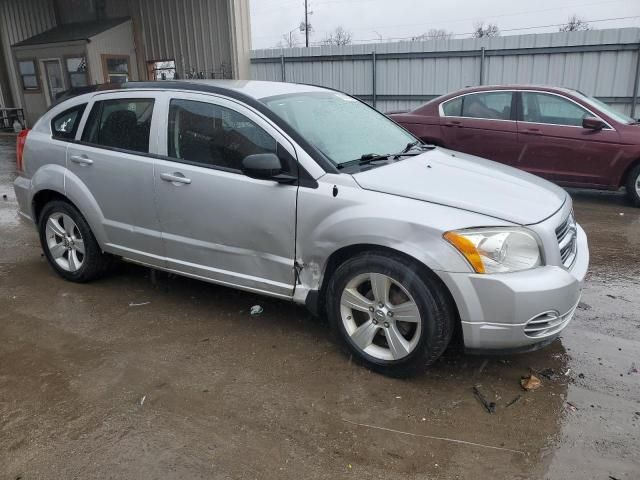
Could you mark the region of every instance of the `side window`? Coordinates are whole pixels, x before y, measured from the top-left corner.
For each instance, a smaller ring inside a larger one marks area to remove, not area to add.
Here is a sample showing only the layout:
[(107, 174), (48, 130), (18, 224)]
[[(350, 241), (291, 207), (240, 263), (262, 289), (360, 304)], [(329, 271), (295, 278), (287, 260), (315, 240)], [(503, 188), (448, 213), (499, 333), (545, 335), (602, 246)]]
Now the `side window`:
[(211, 166), (222, 167), (240, 171), (242, 160), (248, 155), (260, 153), (277, 153), (277, 142), (260, 127), (243, 115), (231, 109), (208, 103), (188, 100), (175, 99), (170, 102), (168, 130), (168, 153), (169, 157)]
[(442, 106), (444, 116), (461, 116), (462, 107), (463, 99), (465, 97), (458, 97), (458, 98), (445, 102)]
[(63, 112), (54, 117), (51, 122), (51, 129), (53, 138), (64, 140), (74, 140), (81, 118), (87, 104), (83, 104), (74, 107)]
[(570, 126), (582, 126), (582, 119), (591, 115), (589, 112), (571, 101), (559, 96), (540, 93), (522, 92), (523, 114), (523, 121), (531, 122)]
[(487, 119), (510, 120), (511, 116), (512, 92), (485, 92), (470, 94), (463, 97), (462, 110), (462, 116), (466, 117)]
[(84, 129), (82, 137), (83, 141), (91, 144), (139, 152), (148, 153), (149, 147), (150, 128), (154, 103), (153, 99), (145, 98), (141, 99), (118, 99), (101, 101), (94, 104)]

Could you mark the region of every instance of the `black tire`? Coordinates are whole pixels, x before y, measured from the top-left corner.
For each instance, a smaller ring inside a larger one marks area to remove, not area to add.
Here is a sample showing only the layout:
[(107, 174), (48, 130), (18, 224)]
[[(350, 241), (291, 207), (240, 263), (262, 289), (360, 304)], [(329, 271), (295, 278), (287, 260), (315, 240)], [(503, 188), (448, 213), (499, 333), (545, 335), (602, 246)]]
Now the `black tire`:
[[(83, 283), (98, 279), (108, 271), (112, 262), (112, 257), (102, 252), (88, 224), (80, 212), (71, 204), (62, 200), (54, 200), (44, 206), (40, 215), (38, 226), (41, 245), (49, 264), (58, 275), (69, 281)], [(75, 223), (84, 243), (84, 253), (81, 267), (74, 271), (67, 271), (56, 263), (48, 246), (46, 228), (49, 218), (57, 214), (64, 214), (69, 216)]]
[[(418, 373), (437, 360), (449, 345), (453, 334), (456, 318), (455, 310), (449, 295), (434, 274), (421, 267), (415, 262), (401, 256), (376, 251), (366, 252), (348, 260), (338, 267), (329, 281), (326, 298), (326, 311), (332, 330), (343, 348), (358, 361), (367, 367), (379, 373), (396, 377), (405, 377)], [(359, 275), (368, 273), (380, 273), (392, 278), (396, 282), (400, 283), (411, 295), (417, 306), (420, 315), (421, 331), (415, 347), (407, 356), (398, 360), (384, 360), (371, 356), (355, 345), (346, 331), (341, 315), (341, 301), (342, 293), (350, 281)]]
[(626, 186), (626, 190), (627, 196), (630, 202), (633, 206), (640, 207), (640, 192), (638, 192), (637, 186), (640, 181), (640, 163), (631, 170), (627, 178)]

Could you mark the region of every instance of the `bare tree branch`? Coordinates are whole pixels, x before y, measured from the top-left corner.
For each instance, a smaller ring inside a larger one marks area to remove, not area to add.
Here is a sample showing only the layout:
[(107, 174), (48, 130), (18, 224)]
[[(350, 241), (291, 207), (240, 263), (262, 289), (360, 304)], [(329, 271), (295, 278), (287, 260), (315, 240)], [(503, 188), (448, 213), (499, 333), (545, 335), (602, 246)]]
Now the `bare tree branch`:
[(484, 22), (477, 22), (474, 26), (474, 30), (471, 37), (479, 38), (500, 36), (500, 31), (497, 25), (489, 23), (485, 26)]
[(583, 20), (575, 14), (572, 14), (568, 19), (567, 23), (559, 27), (559, 31), (561, 32), (582, 31), (591, 30), (592, 28), (587, 22)]
[(343, 46), (348, 45), (352, 43), (352, 36), (351, 32), (345, 30), (342, 26), (338, 26), (332, 33), (328, 34), (322, 42), (323, 44), (328, 45)]
[(412, 41), (430, 40), (434, 40), (451, 39), (454, 33), (443, 29), (432, 28), (423, 34), (412, 38)]

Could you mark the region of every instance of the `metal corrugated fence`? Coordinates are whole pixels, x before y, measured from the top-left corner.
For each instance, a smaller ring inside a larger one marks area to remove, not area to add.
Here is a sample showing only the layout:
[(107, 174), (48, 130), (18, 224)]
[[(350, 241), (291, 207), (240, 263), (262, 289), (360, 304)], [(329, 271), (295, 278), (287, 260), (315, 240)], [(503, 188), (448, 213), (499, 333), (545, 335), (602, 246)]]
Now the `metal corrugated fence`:
[(178, 74), (182, 77), (191, 72), (204, 74), (204, 78), (230, 78), (232, 74), (228, 2), (223, 0), (137, 0), (138, 8), (137, 17), (143, 34), (147, 60), (159, 60), (175, 59)]
[(359, 97), (384, 112), (411, 109), (432, 98), (464, 87), (482, 84), (544, 84), (574, 88), (599, 98), (626, 113), (638, 113), (634, 107), (638, 94), (638, 67), (640, 60), (640, 28), (626, 28), (575, 32), (519, 35), (478, 39), (460, 39), (386, 43), (339, 47), (329, 46), (302, 48), (255, 50), (251, 53), (251, 75), (253, 79), (307, 83), (335, 88)]

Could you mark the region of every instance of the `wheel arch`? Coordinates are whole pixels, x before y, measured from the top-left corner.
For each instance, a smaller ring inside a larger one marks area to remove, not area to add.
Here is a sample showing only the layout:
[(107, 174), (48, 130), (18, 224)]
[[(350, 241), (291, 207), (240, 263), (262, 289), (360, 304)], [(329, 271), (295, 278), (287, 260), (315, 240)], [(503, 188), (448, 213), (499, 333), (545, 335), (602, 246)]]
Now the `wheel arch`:
[(342, 247), (333, 252), (328, 258), (322, 273), (322, 278), (318, 290), (312, 291), (307, 295), (306, 306), (313, 313), (319, 316), (325, 316), (324, 309), (327, 287), (333, 274), (339, 266), (347, 260), (357, 255), (368, 252), (394, 256), (417, 266), (417, 271), (422, 277), (434, 282), (441, 287), (451, 305), (456, 316), (456, 328), (460, 327), (460, 317), (457, 305), (451, 292), (447, 286), (437, 274), (437, 273), (418, 259), (402, 251), (390, 247), (374, 244), (360, 243)]
[(640, 165), (640, 158), (637, 158), (627, 166), (620, 178), (618, 182), (618, 188), (622, 187), (627, 185), (629, 177), (629, 176), (634, 169)]

